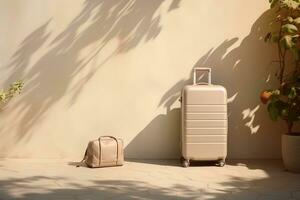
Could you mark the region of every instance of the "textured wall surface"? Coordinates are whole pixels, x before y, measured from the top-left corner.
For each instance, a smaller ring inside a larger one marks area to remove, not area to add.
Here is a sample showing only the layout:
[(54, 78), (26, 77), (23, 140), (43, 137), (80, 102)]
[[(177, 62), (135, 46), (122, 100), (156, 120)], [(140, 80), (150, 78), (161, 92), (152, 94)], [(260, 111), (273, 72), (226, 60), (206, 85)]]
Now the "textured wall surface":
[(264, 43), (262, 39), (265, 33), (272, 14), (267, 11), (269, 2), (258, 0), (249, 1), (233, 0), (86, 0), (0, 0), (0, 85), (3, 89), (16, 79), (23, 79), (26, 85), (22, 94), (11, 101), (0, 113), (0, 157), (21, 158), (77, 158), (82, 156), (88, 141), (102, 135), (109, 134), (124, 138), (127, 158), (175, 158), (179, 156), (180, 113), (178, 98), (182, 87), (187, 84), (191, 84), (191, 72), (194, 67), (212, 67), (213, 75), (213, 83), (223, 85), (228, 89), (229, 119), (228, 154), (230, 158), (280, 158), (280, 134), (285, 131), (284, 123), (274, 123), (268, 118), (265, 107), (259, 104), (259, 92), (275, 83), (272, 77), (275, 67), (270, 64), (276, 54), (274, 47)]

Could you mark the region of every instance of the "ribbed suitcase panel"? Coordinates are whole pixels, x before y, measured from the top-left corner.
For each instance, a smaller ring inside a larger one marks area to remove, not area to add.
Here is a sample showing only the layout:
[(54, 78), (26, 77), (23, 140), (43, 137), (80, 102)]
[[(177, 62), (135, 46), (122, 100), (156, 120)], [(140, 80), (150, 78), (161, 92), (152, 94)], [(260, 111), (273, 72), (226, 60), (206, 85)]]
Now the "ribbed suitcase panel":
[(225, 113), (202, 113), (198, 112), (196, 113), (185, 113), (185, 119), (190, 120), (226, 120), (227, 118), (227, 114)]
[(206, 143), (198, 144), (188, 143), (186, 147), (186, 155), (189, 159), (196, 160), (213, 160), (225, 158), (227, 153), (227, 145), (224, 141), (223, 143)]
[(227, 128), (223, 127), (219, 128), (215, 128), (216, 127), (212, 128), (185, 128), (185, 131), (186, 135), (226, 135), (227, 137)]
[(227, 112), (227, 106), (223, 104), (216, 104), (214, 105), (184, 105), (184, 108), (185, 112), (190, 113), (196, 112), (209, 113), (218, 113)]
[(227, 141), (227, 135), (187, 135), (186, 138), (187, 145), (194, 144), (213, 144), (215, 143), (220, 144), (225, 144)]
[(222, 128), (227, 127), (227, 120), (185, 120), (185, 128)]

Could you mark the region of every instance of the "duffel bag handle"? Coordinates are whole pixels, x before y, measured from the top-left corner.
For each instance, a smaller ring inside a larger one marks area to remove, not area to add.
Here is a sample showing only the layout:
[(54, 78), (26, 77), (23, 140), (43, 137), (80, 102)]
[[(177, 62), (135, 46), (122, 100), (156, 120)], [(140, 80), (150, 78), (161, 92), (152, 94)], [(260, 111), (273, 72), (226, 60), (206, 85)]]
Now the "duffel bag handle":
[(118, 139), (116, 137), (107, 135), (105, 136), (101, 136), (98, 138), (100, 151), (99, 163), (101, 160), (101, 143), (100, 145), (101, 138), (105, 138), (106, 137), (114, 139), (116, 143), (117, 147), (116, 161), (116, 165), (119, 159), (119, 154), (118, 154), (120, 146), (119, 148), (119, 146)]
[(210, 85), (211, 83), (211, 68), (194, 68), (193, 75), (193, 85), (197, 85), (197, 72), (200, 71), (204, 71), (208, 73), (208, 80), (207, 84)]
[(114, 139), (116, 142), (117, 140), (117, 138), (113, 136), (105, 135), (106, 136), (101, 136), (97, 139), (101, 140), (99, 139), (104, 138), (106, 137)]

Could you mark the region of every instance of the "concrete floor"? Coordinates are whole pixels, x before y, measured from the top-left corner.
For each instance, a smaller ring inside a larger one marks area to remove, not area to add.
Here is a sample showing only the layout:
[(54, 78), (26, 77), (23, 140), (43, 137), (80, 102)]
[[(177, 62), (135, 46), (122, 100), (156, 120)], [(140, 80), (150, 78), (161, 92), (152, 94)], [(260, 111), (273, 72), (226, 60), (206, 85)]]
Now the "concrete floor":
[(300, 174), (295, 174), (284, 171), (281, 162), (277, 160), (253, 160), (249, 161), (243, 160), (228, 161), (228, 163), (225, 167), (209, 166), (207, 164), (199, 163), (189, 168), (182, 168), (177, 161), (144, 161), (142, 160), (126, 162), (123, 167), (103, 168), (99, 169), (79, 168), (75, 168), (74, 163), (70, 163), (60, 160), (38, 160), (2, 159), (0, 162), (0, 200), (16, 199), (45, 200), (51, 199), (54, 200), (95, 200), (158, 199), (164, 200), (171, 199), (199, 199), (204, 200), (208, 199), (213, 200), (221, 199), (228, 200), (234, 199), (245, 200), (270, 200), (274, 199), (279, 200), (300, 199)]

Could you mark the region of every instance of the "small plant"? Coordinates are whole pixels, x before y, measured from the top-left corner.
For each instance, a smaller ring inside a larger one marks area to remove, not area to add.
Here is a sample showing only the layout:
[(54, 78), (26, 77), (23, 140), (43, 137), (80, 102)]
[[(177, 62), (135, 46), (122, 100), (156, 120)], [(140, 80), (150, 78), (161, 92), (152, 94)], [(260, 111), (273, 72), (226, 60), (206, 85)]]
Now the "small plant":
[[(271, 119), (275, 121), (279, 119), (286, 121), (288, 129), (287, 135), (300, 135), (300, 133), (293, 132), (293, 127), (294, 123), (300, 120), (300, 34), (300, 0), (269, 0), (272, 9), (276, 14), (273, 22), (270, 24), (272, 31), (265, 36), (265, 41), (277, 44), (278, 56), (278, 60), (276, 61), (279, 65), (279, 69), (275, 76), (278, 78), (279, 84), (278, 88), (274, 89), (270, 89), (262, 92), (260, 97), (263, 104), (267, 104), (268, 111)], [(291, 67), (288, 72), (288, 63), (293, 63)]]
[(0, 93), (0, 101), (1, 103), (5, 103), (7, 102), (13, 97), (17, 94), (20, 94), (21, 90), (22, 90), (24, 85), (23, 81), (17, 80), (19, 81), (16, 81), (12, 84), (10, 86), (7, 90), (1, 90)]

